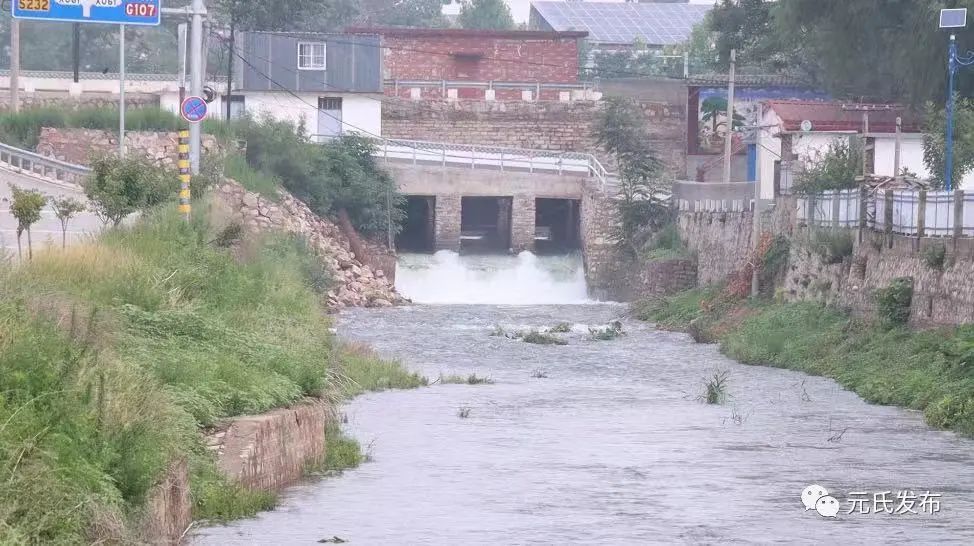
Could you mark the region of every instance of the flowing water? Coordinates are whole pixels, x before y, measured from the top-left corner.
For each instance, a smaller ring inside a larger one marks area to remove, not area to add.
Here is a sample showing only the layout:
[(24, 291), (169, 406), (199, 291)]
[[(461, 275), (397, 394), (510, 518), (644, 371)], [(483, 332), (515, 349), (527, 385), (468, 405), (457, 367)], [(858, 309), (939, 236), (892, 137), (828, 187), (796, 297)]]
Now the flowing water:
[[(352, 310), (342, 315), (338, 333), (347, 339), (366, 342), (434, 380), (442, 373), (490, 375), (493, 385), (434, 385), (424, 389), (368, 394), (347, 405), (348, 431), (367, 446), (373, 460), (338, 477), (308, 481), (287, 491), (279, 508), (250, 520), (202, 530), (195, 539), (198, 544), (311, 544), (337, 536), (353, 544), (638, 544), (829, 543), (872, 544), (895, 542), (974, 544), (974, 441), (926, 428), (919, 413), (867, 404), (830, 380), (778, 369), (740, 365), (720, 355), (715, 346), (695, 344), (683, 334), (663, 332), (625, 317), (624, 305), (579, 303), (572, 276), (544, 277), (565, 266), (524, 255), (492, 273), (486, 259), (473, 260), (464, 275), (480, 289), (449, 285), (445, 275), (439, 286), (484, 300), (512, 301), (510, 295), (493, 292), (498, 278), (541, 279), (549, 285), (516, 290), (525, 305), (421, 305), (385, 310)], [(511, 329), (551, 326), (563, 321), (573, 324), (568, 346), (540, 346), (489, 334), (496, 324)], [(824, 486), (842, 507), (836, 519), (803, 508), (800, 492), (811, 483)], [(728, 373), (728, 398), (722, 406), (703, 403), (706, 379), (717, 370)], [(405, 274), (399, 286), (416, 300), (437, 300), (436, 284)], [(587, 327), (622, 318), (627, 335), (610, 341), (593, 341)], [(893, 513), (858, 513), (861, 505), (873, 512), (873, 495), (888, 492)], [(428, 269), (465, 267), (466, 259), (448, 256)], [(908, 493), (897, 501), (898, 492), (933, 493), (924, 507)], [(848, 501), (856, 492), (869, 493), (868, 502), (856, 507)], [(575, 305), (545, 305), (558, 292)]]

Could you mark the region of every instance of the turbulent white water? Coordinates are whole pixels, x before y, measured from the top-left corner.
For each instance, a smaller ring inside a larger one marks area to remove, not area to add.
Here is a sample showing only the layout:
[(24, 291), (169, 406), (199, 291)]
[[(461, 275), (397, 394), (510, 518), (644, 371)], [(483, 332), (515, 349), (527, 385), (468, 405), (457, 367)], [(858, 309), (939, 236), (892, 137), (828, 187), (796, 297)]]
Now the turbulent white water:
[(461, 255), (451, 251), (440, 251), (434, 254), (400, 254), (396, 275), (396, 288), (405, 296), (417, 303), (436, 304), (486, 304), (509, 305), (569, 304), (591, 303), (588, 297), (582, 260), (579, 254), (539, 257), (530, 252), (523, 252), (516, 256), (490, 255)]

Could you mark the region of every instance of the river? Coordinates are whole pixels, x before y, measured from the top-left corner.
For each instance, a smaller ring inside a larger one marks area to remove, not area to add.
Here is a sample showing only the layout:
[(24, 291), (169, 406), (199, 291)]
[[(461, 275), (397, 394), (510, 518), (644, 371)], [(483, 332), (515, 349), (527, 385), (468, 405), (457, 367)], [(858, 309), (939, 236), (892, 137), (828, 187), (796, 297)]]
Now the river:
[[(337, 477), (308, 481), (285, 491), (280, 508), (249, 520), (201, 530), (194, 539), (197, 544), (311, 544), (336, 536), (353, 544), (570, 544), (885, 543), (889, 542), (974, 543), (974, 441), (927, 428), (918, 412), (868, 404), (830, 380), (779, 369), (741, 365), (720, 355), (715, 346), (694, 344), (686, 335), (661, 331), (625, 317), (624, 305), (576, 302), (577, 277), (563, 261), (521, 256), (493, 269), (506, 276), (532, 262), (530, 277), (549, 284), (520, 292), (524, 305), (420, 305), (384, 310), (353, 309), (342, 314), (338, 332), (346, 339), (364, 342), (435, 380), (441, 373), (489, 376), (494, 384), (474, 385), (437, 384), (424, 389), (366, 394), (347, 405), (348, 431), (368, 447), (372, 460)], [(511, 329), (552, 326), (563, 321), (574, 325), (566, 346), (541, 346), (489, 334), (496, 324)], [(834, 519), (802, 507), (801, 491), (813, 483), (826, 488), (842, 509)], [(715, 370), (727, 373), (727, 401), (716, 406), (702, 402), (706, 380)], [(594, 341), (587, 327), (622, 319), (626, 335), (609, 341)], [(407, 258), (406, 279), (458, 264)], [(489, 260), (470, 261), (470, 282), (491, 283)], [(547, 304), (554, 289), (575, 304)], [(435, 289), (427, 294), (413, 286), (416, 299), (436, 296)], [(858, 513), (876, 507), (905, 513)]]

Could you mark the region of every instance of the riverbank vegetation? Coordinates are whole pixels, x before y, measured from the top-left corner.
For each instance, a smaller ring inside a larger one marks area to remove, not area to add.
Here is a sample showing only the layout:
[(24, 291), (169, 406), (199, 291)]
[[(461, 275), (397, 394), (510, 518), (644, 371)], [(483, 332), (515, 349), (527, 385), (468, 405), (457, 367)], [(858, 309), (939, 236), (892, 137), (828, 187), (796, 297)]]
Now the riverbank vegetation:
[(146, 211), (137, 224), (110, 229), (98, 238), (77, 245), (37, 252), (31, 262), (0, 264), (0, 543), (85, 543), (134, 539), (148, 494), (172, 461), (183, 457), (189, 461), (194, 515), (198, 518), (234, 518), (269, 507), (274, 497), (229, 484), (220, 476), (200, 430), (236, 415), (260, 413), (316, 396), (336, 400), (367, 390), (416, 387), (425, 380), (362, 349), (341, 346), (329, 332), (330, 322), (322, 308), (324, 270), (301, 239), (283, 235), (243, 240), (232, 250), (218, 246), (220, 227), (204, 205), (197, 206), (191, 222), (183, 222), (171, 203)]
[(814, 303), (781, 303), (766, 299), (754, 301), (730, 295), (724, 286), (708, 286), (687, 291), (665, 299), (637, 304), (633, 310), (639, 318), (655, 322), (661, 328), (690, 332), (698, 341), (719, 343), (721, 351), (729, 357), (747, 364), (774, 366), (832, 378), (872, 403), (900, 406), (921, 411), (931, 426), (952, 430), (974, 436), (974, 325), (912, 332), (903, 325), (901, 309), (905, 297), (900, 286), (888, 305), (887, 315), (871, 321), (854, 318), (840, 311)]

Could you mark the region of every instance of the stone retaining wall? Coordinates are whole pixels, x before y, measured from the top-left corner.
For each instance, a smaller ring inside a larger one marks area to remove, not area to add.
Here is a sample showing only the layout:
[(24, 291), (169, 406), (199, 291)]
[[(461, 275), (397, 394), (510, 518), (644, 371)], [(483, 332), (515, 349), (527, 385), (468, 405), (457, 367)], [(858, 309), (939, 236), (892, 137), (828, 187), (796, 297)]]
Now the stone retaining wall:
[(321, 461), (326, 454), (325, 428), (330, 418), (329, 406), (324, 401), (310, 400), (305, 403), (291, 408), (275, 410), (265, 414), (235, 418), (225, 430), (209, 435), (208, 442), (211, 450), (216, 451), (218, 468), (232, 480), (252, 489), (275, 490), (293, 483), (302, 477), (308, 465)]
[[(71, 163), (83, 165), (88, 165), (92, 158), (108, 154), (116, 154), (118, 150), (118, 133), (94, 129), (62, 128), (42, 128), (37, 149), (37, 153)], [(152, 132), (126, 131), (126, 148), (159, 165), (172, 168), (176, 167), (178, 156), (178, 132)], [(218, 142), (212, 135), (203, 135), (202, 141), (203, 153), (217, 153), (221, 150)]]
[(162, 481), (149, 492), (146, 507), (146, 517), (142, 529), (143, 538), (146, 543), (154, 545), (178, 545), (192, 522), (192, 507), (187, 462), (185, 458), (180, 458), (172, 463), (167, 469)]

